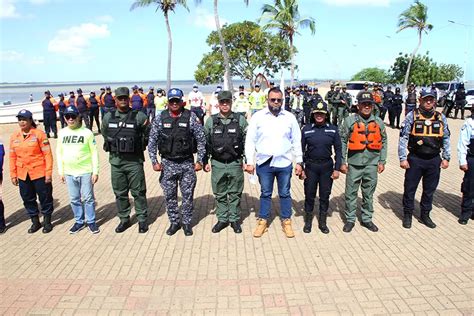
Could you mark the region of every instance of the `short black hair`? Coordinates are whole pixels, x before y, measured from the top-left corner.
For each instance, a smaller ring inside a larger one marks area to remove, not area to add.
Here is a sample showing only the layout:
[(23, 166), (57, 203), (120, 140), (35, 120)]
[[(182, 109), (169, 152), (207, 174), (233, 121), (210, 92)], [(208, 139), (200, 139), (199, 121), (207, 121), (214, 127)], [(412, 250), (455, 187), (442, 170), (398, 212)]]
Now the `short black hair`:
[(281, 89), (277, 86), (277, 87), (270, 88), (268, 92), (268, 97), (271, 92), (275, 92), (279, 93), (283, 95), (283, 93)]

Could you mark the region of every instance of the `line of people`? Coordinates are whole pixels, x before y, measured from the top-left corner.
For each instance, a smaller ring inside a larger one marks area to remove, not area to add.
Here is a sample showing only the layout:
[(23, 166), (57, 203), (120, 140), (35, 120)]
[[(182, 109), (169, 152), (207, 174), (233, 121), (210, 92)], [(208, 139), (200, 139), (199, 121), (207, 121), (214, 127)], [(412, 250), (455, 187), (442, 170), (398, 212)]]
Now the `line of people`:
[[(101, 131), (111, 167), (111, 184), (115, 195), (118, 215), (120, 222), (115, 231), (120, 234), (131, 226), (129, 191), (134, 199), (139, 233), (148, 232), (148, 211), (144, 166), (146, 146), (154, 171), (160, 173), (159, 180), (165, 199), (170, 226), (165, 233), (172, 235), (181, 229), (187, 237), (192, 235), (193, 197), (198, 171), (211, 172), (212, 189), (216, 200), (217, 223), (211, 228), (215, 234), (230, 225), (236, 234), (242, 232), (240, 203), (244, 184), (244, 172), (257, 175), (260, 185), (260, 203), (254, 237), (261, 237), (267, 230), (270, 217), (273, 185), (277, 182), (282, 230), (289, 239), (295, 236), (292, 226), (292, 200), (290, 190), (292, 173), (304, 181), (305, 202), (304, 233), (311, 233), (316, 193), (319, 186), (319, 211), (318, 228), (324, 233), (330, 233), (326, 222), (333, 181), (339, 179), (339, 173), (346, 173), (344, 232), (350, 232), (355, 227), (358, 190), (362, 190), (361, 225), (373, 232), (379, 231), (373, 220), (373, 197), (377, 184), (378, 175), (384, 171), (387, 157), (387, 137), (383, 120), (374, 114), (375, 101), (372, 92), (362, 90), (357, 97), (357, 113), (348, 116), (339, 127), (329, 123), (329, 110), (326, 104), (319, 102), (311, 109), (309, 122), (301, 129), (295, 115), (283, 108), (284, 93), (277, 87), (271, 88), (266, 97), (267, 106), (254, 114), (248, 123), (244, 115), (232, 111), (233, 96), (230, 91), (220, 91), (217, 96), (219, 112), (208, 118), (203, 127), (196, 113), (185, 108), (184, 93), (179, 89), (168, 90), (166, 108), (151, 123), (146, 114), (130, 105), (130, 91), (126, 86), (115, 89), (116, 109), (106, 113), (102, 121)], [(414, 209), (414, 196), (420, 181), (424, 182), (420, 207), (420, 218), (422, 223), (431, 228), (437, 227), (430, 217), (433, 197), (440, 179), (440, 170), (448, 168), (451, 155), (450, 134), (446, 117), (435, 110), (435, 96), (428, 90), (422, 90), (419, 100), (419, 107), (408, 114), (401, 126), (398, 154), (401, 168), (405, 169), (402, 225), (407, 229), (411, 228)], [(25, 208), (33, 221), (28, 233), (33, 233), (42, 228), (45, 234), (53, 229), (51, 218), (53, 212), (52, 181), (53, 157), (49, 140), (44, 132), (36, 128), (31, 112), (23, 110), (18, 113), (19, 130), (10, 136), (10, 181), (19, 187)], [(98, 180), (99, 171), (97, 146), (93, 133), (81, 124), (81, 113), (77, 106), (69, 105), (64, 113), (67, 126), (60, 131), (56, 146), (57, 166), (61, 182), (67, 183), (75, 222), (69, 232), (73, 234), (87, 226), (92, 233), (99, 233), (95, 220), (94, 185)], [(473, 217), (474, 185), (474, 124), (471, 116), (463, 126), (458, 144), (459, 166), (465, 173), (462, 185), (462, 203), (459, 224), (465, 224)], [(40, 223), (37, 196), (40, 202), (44, 223)], [(181, 192), (182, 204), (178, 205), (178, 186)]]

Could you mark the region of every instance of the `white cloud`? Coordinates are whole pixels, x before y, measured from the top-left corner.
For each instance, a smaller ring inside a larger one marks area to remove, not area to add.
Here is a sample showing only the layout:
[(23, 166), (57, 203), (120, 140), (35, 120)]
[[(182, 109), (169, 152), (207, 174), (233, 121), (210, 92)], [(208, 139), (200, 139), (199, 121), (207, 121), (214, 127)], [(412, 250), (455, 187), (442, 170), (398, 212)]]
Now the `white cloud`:
[(48, 47), (48, 51), (73, 58), (74, 62), (84, 62), (84, 60), (88, 60), (92, 57), (84, 55), (85, 50), (90, 46), (92, 40), (105, 38), (111, 35), (107, 24), (98, 25), (93, 23), (85, 23), (78, 26), (74, 26), (67, 29), (63, 29), (58, 31), (53, 39), (49, 41)]
[[(194, 25), (198, 27), (202, 27), (207, 29), (210, 30), (215, 30), (216, 28), (214, 14), (209, 12), (206, 10), (201, 8), (197, 8), (195, 12), (194, 11), (195, 15), (194, 18), (191, 18)], [(227, 23), (228, 23), (228, 21), (220, 16), (219, 17), (219, 22), (221, 26), (222, 26)]]
[(14, 18), (19, 17), (19, 14), (17, 13), (15, 4), (16, 0), (0, 0), (0, 18)]
[(29, 0), (30, 3), (34, 5), (42, 5), (50, 2), (50, 0)]
[(112, 16), (106, 15), (102, 15), (104, 16), (99, 16), (97, 19), (98, 22), (105, 23), (109, 23), (114, 22), (114, 18)]
[(336, 6), (377, 6), (388, 7), (390, 4), (391, 0), (323, 0), (326, 4)]
[(6, 50), (0, 52), (0, 61), (5, 62), (17, 62), (22, 60), (24, 56), (24, 54), (23, 53), (12, 50)]

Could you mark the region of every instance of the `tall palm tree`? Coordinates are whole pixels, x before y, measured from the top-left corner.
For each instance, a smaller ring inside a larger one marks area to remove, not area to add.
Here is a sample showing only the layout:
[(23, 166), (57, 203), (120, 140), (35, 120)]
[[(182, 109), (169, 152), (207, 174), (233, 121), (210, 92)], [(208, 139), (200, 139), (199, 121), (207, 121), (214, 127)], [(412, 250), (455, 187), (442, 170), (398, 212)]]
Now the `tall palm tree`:
[(166, 90), (168, 91), (171, 86), (171, 68), (172, 46), (172, 37), (171, 30), (169, 22), (169, 13), (174, 11), (177, 5), (181, 5), (189, 10), (187, 6), (186, 0), (137, 0), (131, 6), (130, 10), (133, 10), (139, 7), (146, 7), (152, 5), (156, 5), (156, 11), (160, 10), (164, 14), (167, 29), (168, 37), (168, 51), (167, 74), (167, 86)]
[(294, 68), (295, 70), (294, 59), (295, 49), (293, 44), (295, 35), (299, 33), (297, 29), (309, 27), (312, 35), (315, 33), (315, 20), (311, 17), (301, 17), (299, 12), (297, 0), (274, 0), (274, 5), (265, 4), (262, 8), (262, 15), (259, 22), (265, 22), (263, 29), (276, 29), (281, 37), (289, 41), (290, 46), (291, 66), (291, 85), (293, 85), (294, 77)]
[(433, 25), (428, 23), (427, 22), (428, 14), (427, 16), (428, 7), (422, 3), (418, 0), (415, 1), (409, 8), (402, 12), (399, 16), (397, 33), (405, 29), (412, 28), (416, 29), (418, 34), (418, 44), (410, 57), (403, 85), (403, 92), (407, 85), (413, 59), (421, 45), (422, 39), (422, 34), (425, 33), (426, 34), (433, 29)]

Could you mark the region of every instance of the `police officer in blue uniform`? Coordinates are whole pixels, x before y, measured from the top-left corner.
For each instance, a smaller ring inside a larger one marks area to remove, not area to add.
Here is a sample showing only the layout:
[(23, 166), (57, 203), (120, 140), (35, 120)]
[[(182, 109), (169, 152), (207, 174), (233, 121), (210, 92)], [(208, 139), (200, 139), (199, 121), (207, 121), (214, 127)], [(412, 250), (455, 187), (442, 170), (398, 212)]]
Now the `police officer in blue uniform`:
[[(185, 235), (190, 237), (193, 233), (191, 223), (193, 211), (193, 195), (197, 180), (196, 171), (202, 170), (204, 157), (206, 153), (206, 141), (203, 128), (196, 114), (184, 108), (183, 95), (182, 90), (174, 88), (168, 91), (168, 104), (167, 109), (162, 111), (153, 121), (149, 141), (149, 153), (154, 171), (161, 172), (160, 183), (165, 197), (168, 216), (171, 224), (166, 233), (171, 236), (175, 234), (182, 227)], [(179, 213), (177, 191), (179, 185), (181, 191), (182, 199), (181, 211)], [(193, 155), (197, 150), (197, 160), (195, 164)], [(157, 157), (157, 150), (162, 158), (160, 163)]]
[[(320, 101), (312, 111), (312, 115), (311, 122), (303, 127), (302, 132), (302, 143), (304, 170), (302, 177), (304, 180), (305, 204), (305, 215), (304, 219), (305, 223), (303, 231), (307, 234), (311, 232), (316, 191), (319, 185), (319, 219), (318, 228), (325, 234), (329, 233), (326, 220), (333, 180), (339, 178), (339, 171), (342, 161), (342, 147), (341, 140), (336, 126), (327, 123), (327, 118), (328, 112), (327, 105)], [(335, 155), (335, 164), (332, 158), (332, 149), (334, 149)]]
[(43, 120), (46, 134), (49, 139), (50, 135), (50, 131), (52, 131), (54, 135), (54, 138), (57, 138), (56, 112), (55, 110), (54, 99), (51, 95), (50, 91), (49, 90), (44, 92), (45, 96), (45, 97), (42, 102), (43, 112)]
[(156, 107), (154, 103), (155, 94), (154, 93), (154, 88), (155, 87), (151, 86), (149, 87), (149, 91), (146, 97), (147, 97), (147, 102), (146, 113), (150, 121), (152, 122), (155, 117)]
[(462, 194), (461, 213), (458, 222), (462, 225), (466, 225), (469, 219), (474, 219), (474, 109), (471, 109), (472, 112), (470, 117), (465, 121), (461, 129), (460, 135), (457, 148), (459, 164), (460, 168), (464, 173), (463, 181), (461, 187)]
[(65, 100), (64, 94), (62, 93), (61, 93), (57, 96), (60, 98), (58, 104), (59, 120), (60, 118), (61, 128), (63, 128), (67, 126), (64, 116), (67, 106)]
[[(429, 216), (432, 209), (433, 196), (440, 179), (440, 167), (444, 169), (448, 168), (451, 155), (450, 143), (449, 141), (450, 133), (445, 115), (436, 111), (435, 108), (436, 102), (435, 97), (430, 90), (422, 90), (419, 100), (419, 108), (409, 112), (404, 120), (400, 134), (398, 151), (401, 168), (406, 170), (404, 184), (403, 205), (404, 215), (402, 223), (403, 227), (409, 229), (412, 224), (412, 216), (414, 209), (414, 199), (417, 188), (421, 179), (423, 182), (423, 190), (420, 203), (420, 216), (421, 222), (430, 228), (435, 228), (436, 225)], [(407, 148), (409, 153), (407, 157)]]
[(402, 110), (403, 98), (403, 97), (400, 93), (400, 88), (396, 87), (394, 95), (393, 93), (392, 101), (391, 105), (388, 110), (389, 112), (389, 118), (390, 126), (393, 128), (397, 127), (395, 128), (399, 129), (400, 127), (400, 118)]

